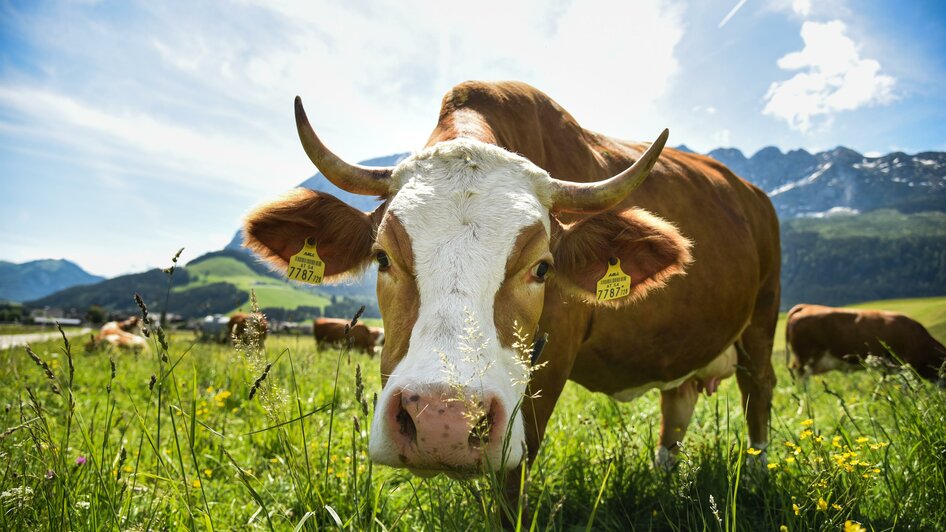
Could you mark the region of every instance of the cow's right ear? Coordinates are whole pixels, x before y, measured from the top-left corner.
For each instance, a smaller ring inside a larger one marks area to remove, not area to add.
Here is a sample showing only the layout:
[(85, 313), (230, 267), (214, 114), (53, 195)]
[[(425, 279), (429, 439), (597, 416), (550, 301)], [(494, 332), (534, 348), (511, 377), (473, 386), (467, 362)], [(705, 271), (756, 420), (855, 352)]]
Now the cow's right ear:
[[(555, 232), (553, 246), (556, 274), (552, 279), (565, 289), (590, 304), (617, 307), (642, 299), (653, 290), (663, 287), (672, 276), (684, 274), (686, 266), (692, 261), (691, 251), (692, 243), (670, 223), (642, 209), (631, 208), (623, 211), (609, 211), (594, 215)], [(603, 302), (596, 300), (596, 286), (606, 273), (611, 258), (620, 259), (622, 271), (631, 277), (630, 292), (626, 297)]]
[(326, 264), (324, 277), (326, 281), (337, 281), (349, 275), (357, 275), (367, 267), (373, 257), (371, 251), (377, 227), (386, 205), (381, 206), (373, 213), (364, 213), (346, 204), (332, 195), (303, 188), (297, 188), (277, 200), (258, 206), (245, 217), (243, 229), (244, 245), (275, 268), (285, 271), (290, 258), (301, 250), (307, 239), (314, 241), (319, 255)]

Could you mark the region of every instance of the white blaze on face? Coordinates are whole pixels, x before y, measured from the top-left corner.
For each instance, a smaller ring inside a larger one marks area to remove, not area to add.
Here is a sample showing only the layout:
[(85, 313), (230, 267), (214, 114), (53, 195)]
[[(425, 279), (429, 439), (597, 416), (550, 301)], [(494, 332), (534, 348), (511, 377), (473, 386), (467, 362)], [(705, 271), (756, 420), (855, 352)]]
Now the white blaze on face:
[[(506, 417), (512, 413), (525, 390), (524, 369), (512, 349), (501, 346), (494, 321), (495, 296), (504, 280), (507, 260), (520, 231), (540, 221), (549, 233), (549, 211), (540, 198), (549, 175), (525, 159), (498, 147), (463, 138), (438, 144), (402, 162), (392, 175), (399, 189), (388, 207), (388, 215), (395, 215), (408, 233), (413, 253), (417, 287), (420, 298), (418, 316), (410, 336), (408, 352), (392, 372), (377, 405), (387, 405), (400, 388), (444, 383), (468, 387), (474, 392), (495, 394), (502, 402)], [(514, 465), (520, 461), (525, 434), (520, 414), (512, 420), (508, 462)], [(375, 459), (398, 451), (381, 437), (381, 416), (375, 415), (372, 428), (371, 453)], [(386, 283), (384, 274), (379, 275), (379, 283)], [(529, 290), (543, 290), (538, 283)]]

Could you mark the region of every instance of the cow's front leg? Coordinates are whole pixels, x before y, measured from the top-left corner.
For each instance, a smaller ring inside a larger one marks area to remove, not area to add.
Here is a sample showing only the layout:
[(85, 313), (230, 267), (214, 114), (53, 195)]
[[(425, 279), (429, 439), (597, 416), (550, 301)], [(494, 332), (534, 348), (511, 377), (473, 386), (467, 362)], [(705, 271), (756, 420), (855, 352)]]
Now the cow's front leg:
[[(521, 485), (523, 467), (529, 468), (538, 454), (550, 417), (570, 375), (582, 340), (585, 336), (591, 311), (588, 307), (553, 305), (546, 303), (547, 312), (543, 315), (538, 328), (539, 333), (549, 332), (549, 340), (538, 360), (521, 406), (527, 446), (526, 460), (516, 468), (508, 472), (505, 479), (506, 510), (502, 517), (505, 528), (514, 528), (520, 502), (523, 505), (523, 518), (527, 523), (530, 519), (525, 497), (526, 487)], [(554, 285), (548, 287), (546, 301), (550, 298), (565, 299)]]
[(676, 388), (661, 391), (661, 410), (662, 420), (660, 434), (660, 442), (655, 454), (655, 465), (665, 469), (670, 469), (676, 464), (680, 446), (692, 417), (699, 394), (698, 383), (697, 379), (689, 379)]

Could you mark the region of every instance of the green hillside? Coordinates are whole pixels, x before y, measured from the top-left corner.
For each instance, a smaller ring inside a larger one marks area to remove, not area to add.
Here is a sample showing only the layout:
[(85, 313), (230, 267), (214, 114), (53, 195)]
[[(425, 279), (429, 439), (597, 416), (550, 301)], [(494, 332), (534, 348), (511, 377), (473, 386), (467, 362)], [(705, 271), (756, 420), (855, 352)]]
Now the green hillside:
[[(251, 290), (255, 291), (260, 308), (275, 307), (289, 309), (295, 309), (301, 306), (323, 308), (330, 303), (329, 299), (283, 280), (254, 271), (247, 264), (232, 257), (216, 256), (186, 266), (189, 279), (189, 283), (175, 288), (177, 294), (215, 283), (227, 283), (248, 294)], [(232, 310), (246, 309), (248, 300), (236, 306)]]
[(800, 218), (787, 221), (783, 225), (794, 231), (808, 231), (816, 233), (824, 238), (841, 238), (864, 237), (884, 238), (927, 237), (944, 237), (946, 233), (946, 212), (923, 212), (908, 214), (888, 209), (882, 209), (851, 216), (837, 216), (825, 218)]
[(878, 210), (857, 215), (815, 219), (796, 219), (782, 223), (782, 309), (786, 310), (795, 304), (801, 302), (838, 306), (862, 301), (946, 295), (946, 212), (926, 212), (905, 214), (889, 210)]

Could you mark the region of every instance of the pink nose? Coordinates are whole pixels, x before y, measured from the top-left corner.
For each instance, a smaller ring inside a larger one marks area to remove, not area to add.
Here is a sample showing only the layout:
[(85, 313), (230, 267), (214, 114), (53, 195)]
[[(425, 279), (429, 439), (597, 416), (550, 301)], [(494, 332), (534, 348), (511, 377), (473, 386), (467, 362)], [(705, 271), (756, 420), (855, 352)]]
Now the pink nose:
[(402, 465), (413, 469), (430, 470), (471, 470), (487, 465), (492, 469), (498, 468), (499, 464), (486, 464), (492, 457), (498, 458), (506, 426), (506, 416), (499, 400), (492, 394), (475, 393), (468, 389), (439, 385), (427, 385), (422, 387), (404, 386), (400, 392), (393, 395), (385, 413), (385, 436), (394, 441), (399, 451), (398, 457)]

